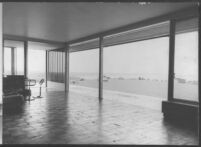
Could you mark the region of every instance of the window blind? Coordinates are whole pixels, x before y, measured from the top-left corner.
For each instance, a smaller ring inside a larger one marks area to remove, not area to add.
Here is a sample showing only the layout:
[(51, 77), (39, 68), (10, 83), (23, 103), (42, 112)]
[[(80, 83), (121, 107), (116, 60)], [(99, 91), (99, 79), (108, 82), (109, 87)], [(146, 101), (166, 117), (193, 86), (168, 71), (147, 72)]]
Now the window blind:
[(137, 41), (149, 39), (157, 37), (166, 36), (164, 35), (169, 35), (169, 21), (165, 21), (167, 22), (158, 23), (158, 24), (151, 25), (144, 27), (131, 30), (115, 34), (104, 37), (103, 44), (104, 42), (104, 47), (115, 45), (127, 43)]
[(197, 31), (198, 29), (198, 18), (196, 17), (197, 18), (193, 18), (185, 20), (176, 21), (176, 33), (184, 33), (188, 32)]
[(74, 44), (72, 44), (68, 47), (70, 47), (70, 52), (81, 51), (85, 50), (94, 49), (99, 47), (99, 39), (97, 38), (95, 39), (94, 39), (78, 43)]

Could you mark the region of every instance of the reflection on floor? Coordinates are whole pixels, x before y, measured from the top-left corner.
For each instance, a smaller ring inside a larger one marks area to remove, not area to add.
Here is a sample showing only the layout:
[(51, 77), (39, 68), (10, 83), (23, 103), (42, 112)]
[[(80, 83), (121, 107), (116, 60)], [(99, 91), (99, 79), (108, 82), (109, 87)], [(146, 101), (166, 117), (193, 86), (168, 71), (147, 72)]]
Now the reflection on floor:
[[(198, 145), (198, 134), (196, 129), (164, 121), (161, 111), (152, 109), (133, 103), (123, 103), (120, 101), (114, 99), (105, 99), (101, 102), (99, 102), (97, 97), (74, 92), (70, 92), (68, 96), (63, 91), (53, 91), (48, 89), (42, 93), (43, 98), (28, 102), (25, 103), (21, 109), (9, 111), (3, 111), (3, 143), (8, 144), (25, 144), (41, 144), (45, 143), (52, 144), (124, 144), (155, 144)], [(35, 96), (39, 93), (36, 91)]]
[[(161, 111), (162, 104), (162, 100), (164, 100), (166, 99), (154, 97), (142, 95), (134, 94), (132, 93), (120, 92), (109, 90), (103, 90), (103, 96), (104, 100), (112, 100), (117, 101), (121, 103), (133, 104), (139, 106), (145, 107), (151, 109)], [(86, 96), (90, 96), (95, 97), (98, 99), (98, 89), (87, 87), (70, 85), (70, 91), (73, 92), (81, 94)]]

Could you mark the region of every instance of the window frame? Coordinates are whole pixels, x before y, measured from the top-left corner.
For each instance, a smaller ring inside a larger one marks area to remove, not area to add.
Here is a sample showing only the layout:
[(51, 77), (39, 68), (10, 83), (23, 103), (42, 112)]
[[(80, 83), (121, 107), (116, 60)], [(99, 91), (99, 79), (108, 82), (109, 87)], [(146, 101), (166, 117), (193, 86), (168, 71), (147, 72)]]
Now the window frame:
[[(170, 30), (169, 51), (169, 63), (168, 84), (168, 101), (183, 102), (181, 103), (192, 104), (198, 105), (199, 103), (199, 40), (198, 43), (198, 101), (188, 100), (180, 98), (178, 98), (174, 97), (174, 82), (175, 76), (174, 78), (175, 58), (175, 43), (176, 39), (175, 38), (176, 34), (183, 34), (181, 33), (177, 33), (176, 30), (176, 23), (181, 21), (185, 21), (186, 20), (195, 18), (199, 19), (199, 17), (197, 16), (192, 16), (190, 17), (174, 19), (171, 19), (170, 22)], [(198, 27), (198, 35), (200, 31)]]

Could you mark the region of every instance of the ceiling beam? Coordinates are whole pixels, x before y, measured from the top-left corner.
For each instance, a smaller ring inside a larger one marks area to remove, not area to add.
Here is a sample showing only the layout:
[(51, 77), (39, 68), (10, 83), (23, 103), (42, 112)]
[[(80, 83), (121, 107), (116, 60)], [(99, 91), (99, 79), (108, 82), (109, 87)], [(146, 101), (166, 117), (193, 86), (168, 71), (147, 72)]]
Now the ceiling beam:
[(3, 40), (7, 40), (20, 41), (24, 41), (22, 42), (27, 41), (35, 42), (44, 43), (57, 45), (61, 47), (64, 47), (65, 46), (65, 42), (61, 42), (49, 40), (40, 39), (38, 38), (26, 37), (13, 35), (5, 34), (3, 34)]

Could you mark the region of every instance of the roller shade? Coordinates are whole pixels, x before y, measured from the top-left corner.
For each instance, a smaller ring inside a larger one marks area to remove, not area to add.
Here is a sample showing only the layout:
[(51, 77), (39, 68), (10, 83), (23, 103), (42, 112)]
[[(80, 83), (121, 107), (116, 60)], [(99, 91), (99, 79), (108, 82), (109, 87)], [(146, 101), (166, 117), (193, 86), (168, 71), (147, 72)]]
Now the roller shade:
[(127, 43), (142, 40), (149, 39), (162, 36), (169, 35), (169, 21), (165, 21), (167, 22), (164, 22), (148, 26), (132, 30), (111, 35), (104, 37), (103, 43), (104, 41), (104, 47), (115, 45)]
[(188, 19), (186, 20), (176, 21), (176, 33), (184, 33), (188, 32), (197, 31), (198, 29), (198, 18), (197, 17), (195, 18)]
[(70, 52), (81, 51), (85, 50), (94, 49), (99, 47), (99, 39), (97, 38), (95, 39), (86, 41), (74, 44), (71, 44), (70, 47)]

